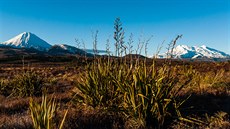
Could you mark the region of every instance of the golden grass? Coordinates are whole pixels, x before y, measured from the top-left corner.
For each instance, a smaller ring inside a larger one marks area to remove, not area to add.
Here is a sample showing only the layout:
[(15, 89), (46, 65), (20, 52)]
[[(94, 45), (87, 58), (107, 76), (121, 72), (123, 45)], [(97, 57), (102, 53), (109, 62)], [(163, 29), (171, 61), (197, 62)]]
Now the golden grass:
[[(229, 127), (229, 120), (228, 118), (230, 106), (228, 102), (230, 98), (229, 86), (230, 78), (229, 63), (222, 63), (216, 64), (210, 63), (200, 63), (194, 64), (192, 63), (187, 65), (175, 65), (170, 66), (175, 69), (173, 75), (179, 76), (179, 82), (183, 84), (186, 79), (184, 75), (186, 69), (190, 69), (190, 64), (192, 67), (192, 71), (193, 77), (192, 81), (181, 90), (177, 99), (181, 100), (185, 99), (189, 94), (193, 94), (180, 108), (182, 115), (186, 118), (198, 119), (206, 123), (202, 125), (193, 124), (183, 121), (178, 121), (173, 123), (166, 120), (164, 127), (179, 128), (218, 128), (218, 126), (225, 128)], [(81, 75), (79, 74), (88, 72), (81, 66), (67, 66), (72, 68), (67, 69), (63, 67), (51, 67), (42, 65), (43, 69), (38, 65), (33, 69), (42, 74), (42, 73), (46, 72), (47, 77), (55, 79), (45, 83), (48, 85), (49, 97), (54, 93), (60, 106), (57, 117), (58, 121), (62, 119), (67, 108), (70, 107), (71, 109), (66, 117), (66, 120), (64, 124), (64, 128), (88, 128), (92, 127), (99, 128), (135, 128), (140, 127), (138, 119), (134, 119), (131, 117), (125, 117), (124, 114), (110, 110), (105, 111), (102, 105), (95, 109), (89, 106), (83, 104), (71, 105), (73, 90), (77, 90), (80, 93), (79, 89), (75, 89), (74, 86)], [(32, 128), (32, 122), (29, 111), (29, 97), (11, 97), (0, 95), (0, 122), (1, 128)], [(19, 72), (12, 68), (11, 71), (5, 70), (2, 66), (1, 71), (3, 76), (10, 75), (9, 79)], [(220, 119), (215, 115), (219, 112), (225, 112), (227, 115)], [(40, 103), (42, 99), (39, 96), (35, 98), (36, 102)], [(157, 63), (156, 67), (160, 68), (161, 64)], [(35, 68), (39, 66), (39, 70)], [(2, 77), (6, 79), (8, 78)]]

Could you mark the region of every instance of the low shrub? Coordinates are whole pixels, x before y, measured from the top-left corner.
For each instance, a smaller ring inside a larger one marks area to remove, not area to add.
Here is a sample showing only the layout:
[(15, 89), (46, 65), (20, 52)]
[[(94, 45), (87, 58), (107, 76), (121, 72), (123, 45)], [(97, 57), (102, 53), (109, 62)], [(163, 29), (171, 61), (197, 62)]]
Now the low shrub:
[(39, 96), (41, 95), (44, 88), (44, 82), (45, 82), (43, 77), (37, 73), (32, 71), (28, 71), (15, 75), (14, 78), (11, 80), (2, 80), (0, 85), (1, 87), (0, 91), (2, 92), (0, 93), (6, 96), (18, 96), (22, 97), (31, 96)]

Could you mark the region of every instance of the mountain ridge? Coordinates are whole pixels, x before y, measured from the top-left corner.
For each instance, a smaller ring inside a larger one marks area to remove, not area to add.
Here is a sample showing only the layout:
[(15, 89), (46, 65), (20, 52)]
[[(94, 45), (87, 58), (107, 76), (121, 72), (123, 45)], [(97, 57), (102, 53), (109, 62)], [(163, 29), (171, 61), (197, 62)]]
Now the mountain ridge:
[[(70, 45), (64, 44), (59, 44), (51, 45), (44, 40), (40, 38), (34, 34), (30, 32), (24, 32), (0, 44), (1, 47), (8, 47), (6, 46), (17, 48), (33, 48), (42, 51), (47, 52), (53, 55), (64, 55), (66, 54), (87, 55), (91, 56), (95, 54), (93, 50), (91, 49), (80, 49), (76, 47)], [(205, 58), (210, 59), (221, 58), (226, 59), (230, 59), (230, 55), (221, 51), (215, 49), (204, 45), (200, 46), (199, 46), (178, 45), (173, 49), (173, 53), (169, 54), (174, 58), (181, 59), (203, 59)], [(166, 53), (160, 55), (158, 55), (158, 58), (166, 58), (170, 55)], [(103, 50), (97, 50), (98, 54), (102, 54), (103, 55), (107, 53), (107, 51)]]
[(162, 57), (167, 58), (167, 56), (171, 55), (174, 58), (182, 59), (184, 58), (189, 59), (187, 58), (193, 59), (197, 59), (206, 58), (213, 59), (224, 58), (222, 59), (230, 58), (230, 55), (226, 53), (215, 49), (204, 45), (200, 46), (193, 46), (183, 45), (179, 45), (174, 48), (172, 53), (167, 53), (160, 55), (161, 59)]

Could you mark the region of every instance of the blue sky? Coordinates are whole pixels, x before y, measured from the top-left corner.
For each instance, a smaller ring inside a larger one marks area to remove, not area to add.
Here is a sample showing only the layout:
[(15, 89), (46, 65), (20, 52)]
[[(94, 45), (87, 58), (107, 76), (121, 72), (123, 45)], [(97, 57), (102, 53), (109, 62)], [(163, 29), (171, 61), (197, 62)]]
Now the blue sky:
[(87, 48), (92, 48), (92, 31), (99, 30), (98, 41), (98, 49), (104, 49), (106, 41), (109, 37), (111, 46), (114, 44), (113, 35), (113, 23), (116, 17), (120, 17), (125, 31), (125, 39), (128, 40), (129, 34), (133, 32), (135, 43), (133, 44), (137, 44), (138, 38), (144, 39), (154, 35), (148, 47), (148, 56), (155, 52), (158, 45), (165, 40), (165, 43), (162, 51), (164, 51), (168, 43), (179, 34), (183, 34), (183, 38), (178, 41), (178, 44), (183, 44), (192, 46), (195, 45), (199, 46), (204, 44), (208, 46), (225, 52), (230, 53), (230, 4), (229, 0), (109, 0), (38, 0), (0, 0), (0, 42), (7, 40), (23, 32), (32, 32), (49, 43), (54, 44), (65, 43), (71, 45), (76, 45), (75, 39), (84, 40)]

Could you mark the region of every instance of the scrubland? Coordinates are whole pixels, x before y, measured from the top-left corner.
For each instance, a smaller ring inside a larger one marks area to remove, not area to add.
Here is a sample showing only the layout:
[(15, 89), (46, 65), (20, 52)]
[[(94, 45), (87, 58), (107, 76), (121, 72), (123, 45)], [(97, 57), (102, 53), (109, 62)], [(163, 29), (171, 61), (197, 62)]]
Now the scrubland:
[(0, 75), (0, 117), (0, 127), (3, 128), (104, 128), (229, 128), (230, 124), (229, 118), (230, 108), (230, 77), (230, 62), (212, 62), (172, 60), (153, 59), (97, 58), (86, 61), (62, 62), (56, 63), (43, 62), (31, 64), (26, 61), (22, 64), (1, 63)]

